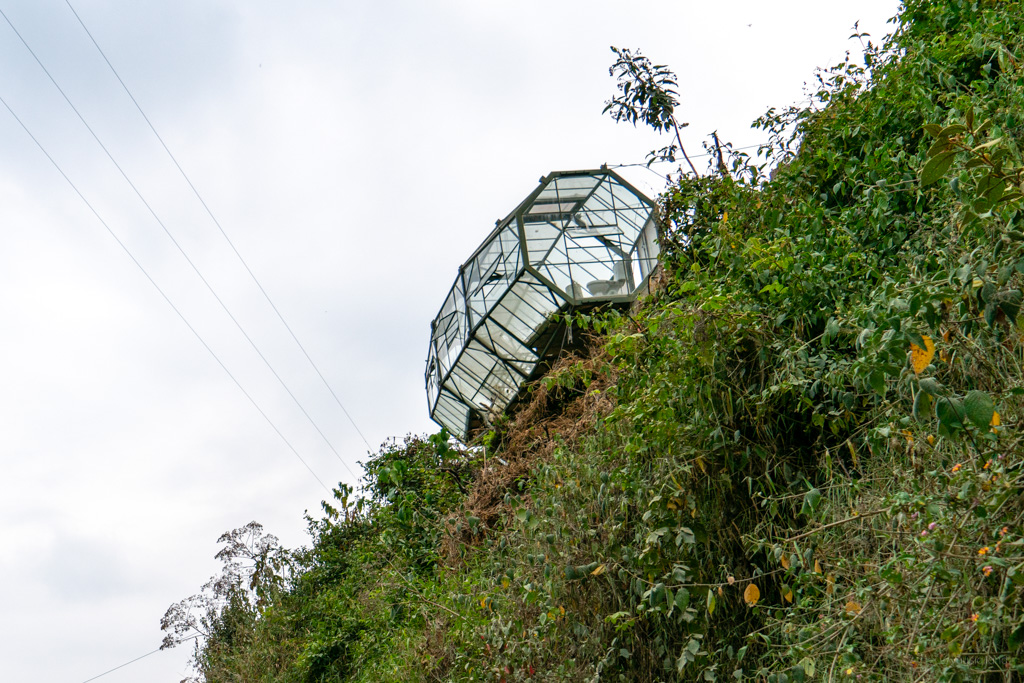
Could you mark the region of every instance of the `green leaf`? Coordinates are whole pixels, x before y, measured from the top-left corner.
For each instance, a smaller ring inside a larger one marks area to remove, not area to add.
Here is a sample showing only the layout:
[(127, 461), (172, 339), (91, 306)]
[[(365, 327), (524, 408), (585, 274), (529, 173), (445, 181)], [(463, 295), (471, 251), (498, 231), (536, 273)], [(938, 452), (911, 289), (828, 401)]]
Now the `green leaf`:
[(881, 572), (881, 577), (890, 584), (897, 586), (903, 584), (903, 575), (895, 569), (888, 569)]
[(681, 587), (676, 592), (674, 601), (677, 608), (684, 611), (688, 606), (690, 601), (690, 593), (685, 587)]
[(912, 329), (904, 329), (903, 334), (904, 338), (910, 343), (922, 349), (926, 348), (927, 344), (924, 339), (924, 336), (918, 332)]
[(886, 393), (886, 389), (885, 374), (879, 370), (874, 370), (869, 377), (869, 382), (873, 390), (881, 396), (884, 397)]
[(996, 293), (996, 287), (994, 283), (990, 281), (986, 281), (979, 292), (979, 299), (984, 303), (990, 303), (995, 301)]
[(823, 335), (824, 340), (828, 341), (835, 337), (840, 332), (840, 323), (834, 318), (830, 318), (826, 325)]
[(690, 544), (696, 543), (696, 536), (690, 528), (683, 526), (680, 529), (676, 539), (677, 546), (681, 546), (683, 542)]
[(1008, 640), (1008, 645), (1011, 651), (1019, 648), (1022, 643), (1024, 643), (1024, 624), (1021, 624), (1010, 633)]
[(944, 137), (939, 137), (929, 148), (926, 153), (926, 158), (930, 158), (947, 151), (951, 149), (952, 144), (948, 138)]
[(931, 395), (922, 390), (916, 395), (913, 407), (913, 416), (915, 420), (922, 423), (930, 420), (933, 416), (933, 400)]
[(998, 305), (1005, 315), (1012, 320), (1016, 318), (1021, 308), (1022, 302), (1024, 298), (1020, 290), (1010, 290), (1001, 293), (998, 299)]
[(817, 488), (813, 488), (805, 494), (801, 514), (813, 514), (816, 510), (822, 497), (820, 492)]
[(944, 390), (943, 385), (934, 378), (922, 378), (919, 383), (921, 390), (931, 396), (938, 396), (942, 394)]
[(938, 138), (941, 135), (942, 127), (938, 124), (931, 123), (933, 124), (925, 124), (922, 128), (925, 132), (934, 137)]
[(925, 165), (921, 174), (921, 187), (926, 187), (936, 182), (942, 178), (948, 170), (955, 159), (956, 153), (955, 149), (938, 154), (930, 159)]
[(1005, 264), (999, 268), (997, 272), (997, 284), (1001, 286), (1005, 286), (1009, 279), (1013, 274), (1014, 269), (1012, 264)]
[(983, 313), (986, 324), (990, 327), (994, 327), (996, 322), (996, 318), (998, 311), (997, 305), (993, 303), (989, 303), (985, 308)]
[(969, 391), (964, 400), (963, 407), (967, 417), (975, 426), (982, 430), (988, 430), (991, 424), (994, 411), (994, 402), (991, 396), (984, 392), (976, 390)]
[(981, 179), (978, 183), (976, 192), (979, 197), (983, 197), (989, 204), (993, 204), (999, 201), (1006, 187), (1006, 180), (992, 173), (990, 173)]
[(962, 427), (964, 418), (964, 408), (962, 403), (959, 399), (942, 397), (936, 403), (936, 414), (940, 423), (948, 429)]
[(707, 608), (709, 615), (713, 615), (714, 610), (716, 605), (716, 599), (714, 594), (714, 590), (709, 589), (707, 595)]

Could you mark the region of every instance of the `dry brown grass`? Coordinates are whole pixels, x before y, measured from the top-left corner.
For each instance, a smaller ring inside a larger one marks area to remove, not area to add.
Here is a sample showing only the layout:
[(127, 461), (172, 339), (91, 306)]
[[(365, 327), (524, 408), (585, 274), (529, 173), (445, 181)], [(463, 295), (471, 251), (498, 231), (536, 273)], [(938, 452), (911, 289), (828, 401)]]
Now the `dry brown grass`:
[[(521, 494), (520, 484), (528, 479), (533, 468), (549, 458), (558, 443), (572, 447), (586, 434), (592, 432), (599, 419), (610, 412), (615, 404), (606, 391), (616, 381), (602, 343), (595, 339), (582, 354), (571, 353), (558, 360), (547, 374), (548, 378), (569, 375), (577, 378), (570, 386), (538, 380), (528, 388), (529, 398), (519, 403), (506, 423), (497, 429), (496, 441), (501, 458), (488, 457), (477, 472), (461, 515), (448, 520), (446, 526), (448, 532), (440, 550), (444, 565), (453, 566), (460, 564), (464, 548), (479, 542), (488, 531), (499, 526), (509, 511), (505, 503), (506, 493)], [(480, 519), (477, 533), (473, 534), (461, 520), (470, 515)], [(582, 379), (585, 373), (591, 380), (585, 385)]]

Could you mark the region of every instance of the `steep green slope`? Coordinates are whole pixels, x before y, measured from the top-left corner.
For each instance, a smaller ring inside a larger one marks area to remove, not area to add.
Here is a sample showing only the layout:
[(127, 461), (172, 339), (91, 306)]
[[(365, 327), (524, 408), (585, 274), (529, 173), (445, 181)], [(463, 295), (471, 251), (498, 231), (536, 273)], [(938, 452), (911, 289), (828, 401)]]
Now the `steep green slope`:
[(368, 465), (365, 496), (353, 503), (342, 490), (322, 520), (311, 520), (312, 548), (288, 553), (253, 528), (226, 538), (226, 573), (203, 594), (172, 608), (164, 620), (170, 633), (205, 632), (195, 660), (205, 681), (375, 681), (1012, 680), (1024, 675), (1024, 568), (1021, 320), (1024, 226), (1019, 225), (1024, 137), (1024, 6), (1005, 0), (907, 1), (885, 48), (869, 47), (865, 66), (847, 62), (821, 72), (814, 106), (770, 113), (757, 123), (772, 134), (773, 177), (741, 153), (729, 156), (730, 173), (681, 178), (661, 200), (666, 222), (662, 287), (635, 312), (576, 320), (598, 334), (590, 357), (566, 359), (538, 384), (526, 405), (482, 439), (487, 449), (459, 452), (442, 435), (387, 445)]

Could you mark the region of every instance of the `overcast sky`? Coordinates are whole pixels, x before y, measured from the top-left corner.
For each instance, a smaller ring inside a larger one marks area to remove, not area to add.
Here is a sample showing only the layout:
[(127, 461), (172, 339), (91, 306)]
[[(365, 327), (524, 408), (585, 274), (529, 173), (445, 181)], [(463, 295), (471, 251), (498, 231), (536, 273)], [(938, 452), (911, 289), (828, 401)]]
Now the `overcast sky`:
[[(897, 2), (748, 1), (462, 0), (353, 2), (241, 0), (70, 0), (369, 442), (435, 429), (428, 419), (422, 378), (430, 324), (461, 264), (493, 226), (551, 171), (643, 162), (647, 151), (668, 142), (600, 115), (612, 92), (609, 45), (636, 48), (679, 73), (686, 144), (693, 154), (712, 130), (741, 147), (762, 141), (748, 124), (769, 107), (799, 102), (815, 67), (834, 63), (859, 43), (848, 40), (853, 22), (880, 38)], [(317, 512), (326, 492), (185, 325), (8, 111), (0, 106), (0, 579), (3, 590), (0, 648), (5, 681), (79, 683), (158, 647), (159, 621), (168, 605), (196, 591), (214, 571), (218, 534), (256, 519), (291, 548), (306, 542), (303, 511)], [(286, 332), (77, 22), (64, 0), (0, 0), (1, 8), (343, 459), (338, 459), (235, 327), (6, 22), (0, 18), (0, 94), (324, 484), (353, 483), (368, 449)], [(186, 673), (187, 647), (153, 655), (99, 679), (106, 682), (177, 681)], [(658, 190), (658, 175), (634, 167), (627, 176), (648, 191)]]

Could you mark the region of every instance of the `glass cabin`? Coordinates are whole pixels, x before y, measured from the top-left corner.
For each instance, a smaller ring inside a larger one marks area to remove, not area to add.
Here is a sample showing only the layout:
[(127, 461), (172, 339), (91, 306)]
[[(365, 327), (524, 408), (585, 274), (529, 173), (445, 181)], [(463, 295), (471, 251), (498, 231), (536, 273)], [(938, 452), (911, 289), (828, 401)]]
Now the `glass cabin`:
[(656, 264), (659, 247), (654, 203), (613, 171), (603, 168), (599, 170), (556, 172), (542, 178), (539, 186), (514, 211), (498, 223), (461, 269), (432, 326), (425, 376), (430, 416), (460, 440), (501, 413), (518, 395), (524, 384), (541, 372), (565, 343), (551, 317), (570, 309), (631, 302), (645, 286)]

